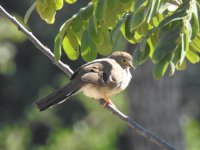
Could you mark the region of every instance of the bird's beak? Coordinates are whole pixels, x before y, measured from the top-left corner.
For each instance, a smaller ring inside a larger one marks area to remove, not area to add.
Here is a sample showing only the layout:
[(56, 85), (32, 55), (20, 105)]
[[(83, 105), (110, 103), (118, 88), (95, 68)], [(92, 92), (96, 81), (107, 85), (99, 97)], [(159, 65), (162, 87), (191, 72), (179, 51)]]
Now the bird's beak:
[(135, 68), (130, 60), (128, 64), (131, 68), (135, 69)]

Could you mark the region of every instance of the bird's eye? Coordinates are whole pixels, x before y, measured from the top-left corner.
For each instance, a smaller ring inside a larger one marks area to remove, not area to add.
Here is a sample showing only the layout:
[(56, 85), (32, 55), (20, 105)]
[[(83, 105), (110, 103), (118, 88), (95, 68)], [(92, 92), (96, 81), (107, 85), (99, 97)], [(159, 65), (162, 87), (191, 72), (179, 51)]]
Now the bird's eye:
[(126, 59), (123, 59), (122, 62), (125, 63), (126, 61)]

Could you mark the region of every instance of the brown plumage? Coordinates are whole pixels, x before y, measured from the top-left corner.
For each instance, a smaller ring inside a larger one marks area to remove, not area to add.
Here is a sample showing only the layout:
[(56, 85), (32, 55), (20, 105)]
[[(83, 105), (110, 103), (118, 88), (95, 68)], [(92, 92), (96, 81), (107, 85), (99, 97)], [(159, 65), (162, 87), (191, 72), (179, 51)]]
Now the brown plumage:
[(116, 94), (124, 90), (128, 85), (132, 77), (130, 73), (129, 68), (132, 67), (132, 56), (129, 54), (125, 52), (113, 52), (109, 57), (95, 60), (85, 64), (78, 68), (74, 73), (71, 78), (70, 82), (64, 86), (58, 89), (49, 95), (39, 100), (35, 103), (39, 110), (42, 111), (50, 107), (60, 103), (66, 100), (67, 99), (71, 96), (79, 92), (83, 92), (83, 94), (89, 97), (97, 99), (103, 98), (106, 100), (107, 104), (113, 104), (111, 101), (108, 97), (112, 95)]

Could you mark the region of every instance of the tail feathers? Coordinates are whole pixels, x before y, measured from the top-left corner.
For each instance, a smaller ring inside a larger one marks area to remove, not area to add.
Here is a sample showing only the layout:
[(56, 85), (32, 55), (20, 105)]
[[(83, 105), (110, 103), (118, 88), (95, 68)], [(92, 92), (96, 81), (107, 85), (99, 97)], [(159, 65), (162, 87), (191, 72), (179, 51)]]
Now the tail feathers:
[(43, 111), (53, 106), (61, 103), (68, 99), (71, 95), (75, 94), (79, 89), (74, 88), (76, 87), (70, 86), (70, 83), (68, 84), (63, 87), (59, 89), (58, 89), (49, 95), (41, 99), (36, 102), (35, 103), (35, 104), (40, 111)]

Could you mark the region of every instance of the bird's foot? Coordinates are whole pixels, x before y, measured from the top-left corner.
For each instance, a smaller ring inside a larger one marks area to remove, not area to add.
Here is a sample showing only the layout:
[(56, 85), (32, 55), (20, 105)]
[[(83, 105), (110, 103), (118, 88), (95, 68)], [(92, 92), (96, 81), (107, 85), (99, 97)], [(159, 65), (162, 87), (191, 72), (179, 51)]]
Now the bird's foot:
[(106, 96), (103, 97), (104, 101), (105, 99), (105, 104), (104, 102), (103, 107), (105, 107), (109, 104), (116, 108), (115, 104)]

